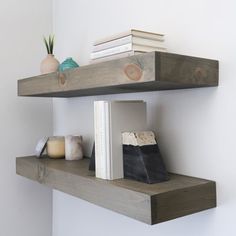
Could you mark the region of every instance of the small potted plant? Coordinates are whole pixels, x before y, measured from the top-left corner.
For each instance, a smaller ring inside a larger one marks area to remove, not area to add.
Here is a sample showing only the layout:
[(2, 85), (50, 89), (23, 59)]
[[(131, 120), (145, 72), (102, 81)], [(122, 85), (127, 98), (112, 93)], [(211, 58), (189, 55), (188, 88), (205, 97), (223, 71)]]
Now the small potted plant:
[(44, 37), (44, 43), (46, 47), (48, 55), (46, 57), (41, 63), (40, 68), (41, 74), (44, 74), (54, 72), (58, 70), (59, 64), (58, 60), (54, 57), (53, 53), (54, 45), (54, 36), (50, 35), (49, 35), (48, 39)]

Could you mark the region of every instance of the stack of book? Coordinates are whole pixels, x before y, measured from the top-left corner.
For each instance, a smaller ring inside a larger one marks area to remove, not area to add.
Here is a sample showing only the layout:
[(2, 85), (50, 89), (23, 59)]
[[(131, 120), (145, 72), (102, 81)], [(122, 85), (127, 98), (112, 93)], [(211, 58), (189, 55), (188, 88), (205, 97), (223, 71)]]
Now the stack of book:
[(146, 103), (142, 101), (95, 101), (94, 104), (94, 118), (95, 140), (95, 162), (96, 178), (109, 179), (109, 180), (122, 178), (124, 177), (123, 162), (122, 136), (122, 132), (127, 131), (140, 131), (146, 129)]
[(96, 41), (93, 46), (93, 50), (91, 54), (91, 62), (93, 63), (100, 62), (108, 60), (115, 59), (147, 52), (154, 51), (167, 51), (163, 44), (164, 40), (164, 34), (153, 33), (132, 29), (131, 30), (100, 40)]

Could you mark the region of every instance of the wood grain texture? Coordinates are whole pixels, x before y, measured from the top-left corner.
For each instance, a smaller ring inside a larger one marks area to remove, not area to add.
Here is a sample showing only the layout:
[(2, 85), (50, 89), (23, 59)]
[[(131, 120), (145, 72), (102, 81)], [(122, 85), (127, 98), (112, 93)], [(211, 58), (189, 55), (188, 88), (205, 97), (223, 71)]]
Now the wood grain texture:
[(161, 52), (151, 52), (128, 57), (80, 67), (75, 69), (71, 69), (63, 72), (58, 72), (42, 75), (20, 80), (18, 80), (18, 96), (24, 96), (53, 97), (66, 97), (85, 96), (106, 94), (123, 93), (176, 89), (216, 86), (218, 85), (218, 61), (206, 59)]
[(148, 224), (154, 224), (173, 219), (207, 209), (212, 208), (216, 206), (216, 189), (215, 182), (207, 180), (174, 174), (170, 174), (170, 181), (154, 184), (147, 184), (125, 179), (120, 179), (111, 181), (98, 179), (94, 177), (94, 172), (88, 171), (89, 160), (85, 159), (78, 161), (54, 160), (46, 158), (38, 159), (32, 156), (30, 157), (21, 157), (16, 159), (16, 173), (23, 176), (56, 189), (80, 198), (92, 203), (119, 213), (130, 217)]

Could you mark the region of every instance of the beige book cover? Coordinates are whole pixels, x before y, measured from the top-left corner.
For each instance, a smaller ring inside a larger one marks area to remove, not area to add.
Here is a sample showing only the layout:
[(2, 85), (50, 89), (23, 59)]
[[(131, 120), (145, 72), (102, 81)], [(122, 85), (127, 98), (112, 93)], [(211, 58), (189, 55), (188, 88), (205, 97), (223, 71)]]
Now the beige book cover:
[(131, 35), (144, 38), (156, 40), (163, 40), (164, 34), (157, 33), (134, 29), (131, 29), (124, 32), (118, 33), (102, 39), (95, 41), (94, 45), (102, 44), (103, 43), (117, 39), (122, 38), (126, 36)]
[[(124, 177), (123, 168), (123, 158), (122, 135), (123, 132), (140, 131), (146, 130), (146, 102), (138, 100), (134, 101), (99, 101), (94, 103), (104, 104), (104, 108), (101, 109), (101, 113), (105, 111), (104, 117), (105, 120), (96, 121), (95, 130), (95, 152), (96, 172), (96, 176), (100, 178), (111, 179), (118, 179)], [(98, 116), (98, 110), (96, 110), (97, 118)], [(106, 125), (104, 127), (104, 121), (106, 121)]]

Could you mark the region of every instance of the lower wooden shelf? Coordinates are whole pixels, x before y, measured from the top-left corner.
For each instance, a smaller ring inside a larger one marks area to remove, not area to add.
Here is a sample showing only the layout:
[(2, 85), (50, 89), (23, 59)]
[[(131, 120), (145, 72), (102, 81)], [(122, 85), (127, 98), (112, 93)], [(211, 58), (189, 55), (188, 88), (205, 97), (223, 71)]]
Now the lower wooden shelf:
[(38, 159), (33, 156), (16, 158), (16, 172), (17, 174), (39, 182), (53, 188), (85, 200), (92, 203), (119, 213), (149, 224), (155, 224), (211, 208), (216, 207), (216, 183), (212, 181), (196, 178), (175, 174), (170, 174), (170, 180), (166, 182), (151, 185), (125, 179), (121, 179), (112, 181), (98, 179), (94, 177), (94, 172), (88, 171), (89, 158), (86, 158), (80, 161), (75, 161), (55, 160), (47, 158)]

